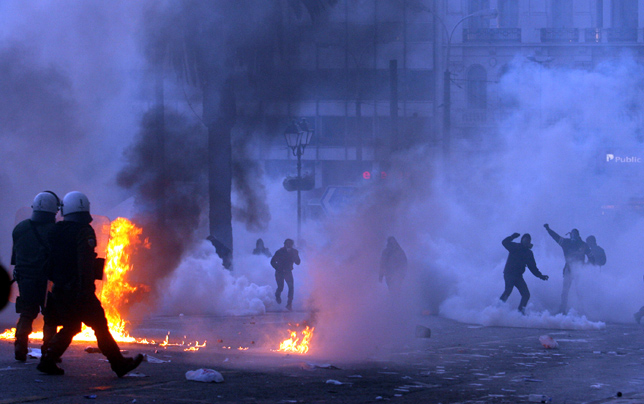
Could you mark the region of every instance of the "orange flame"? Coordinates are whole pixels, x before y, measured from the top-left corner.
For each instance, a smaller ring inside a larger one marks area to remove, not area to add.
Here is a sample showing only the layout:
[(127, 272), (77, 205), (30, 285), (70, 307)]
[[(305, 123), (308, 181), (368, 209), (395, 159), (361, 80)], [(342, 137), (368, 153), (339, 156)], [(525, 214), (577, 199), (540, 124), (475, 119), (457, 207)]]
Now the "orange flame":
[[(128, 323), (121, 315), (119, 311), (125, 304), (129, 303), (129, 299), (140, 287), (145, 289), (146, 285), (134, 286), (127, 282), (127, 275), (133, 268), (130, 262), (130, 255), (141, 242), (139, 236), (143, 233), (141, 229), (125, 218), (118, 218), (110, 224), (110, 238), (108, 243), (104, 273), (104, 282), (99, 297), (102, 303), (109, 325), (110, 331), (117, 341), (132, 342), (142, 342), (131, 337), (126, 330)], [(146, 239), (143, 245), (149, 247)]]
[[(135, 293), (148, 290), (147, 285), (133, 285), (129, 283), (128, 276), (134, 268), (130, 263), (130, 256), (141, 246), (150, 248), (148, 240), (139, 240), (143, 230), (125, 218), (118, 218), (109, 224), (109, 241), (106, 248), (105, 255), (104, 277), (101, 287), (97, 289), (97, 295), (103, 306), (111, 333), (116, 341), (130, 343), (157, 344), (152, 340), (131, 337), (127, 329), (129, 322), (122, 317), (123, 310)], [(184, 351), (196, 351), (206, 346), (206, 340), (202, 345), (197, 342), (193, 343), (169, 343), (169, 332), (164, 342), (160, 343), (160, 347), (174, 346), (185, 347)], [(81, 332), (74, 337), (73, 341), (95, 342), (96, 338), (93, 330), (83, 324)], [(0, 339), (13, 339), (15, 335), (15, 327), (0, 334)], [(42, 339), (42, 332), (34, 332), (29, 335), (30, 339)]]
[(301, 339), (298, 335), (296, 331), (288, 330), (291, 337), (281, 342), (280, 347), (277, 351), (290, 353), (305, 354), (309, 351), (309, 345), (312, 338), (315, 327), (306, 326), (306, 328), (301, 331)]
[[(129, 262), (130, 253), (141, 243), (138, 237), (143, 231), (125, 218), (118, 218), (110, 224), (110, 237), (106, 252), (106, 257), (102, 287), (98, 295), (106, 314), (110, 331), (116, 340), (120, 342), (155, 343), (144, 339), (132, 338), (126, 330), (127, 322), (122, 318), (118, 310), (121, 305), (128, 302), (128, 297), (139, 288), (131, 285), (125, 279), (125, 274), (133, 269)], [(74, 341), (96, 342), (94, 332), (83, 324), (81, 332), (74, 337)], [(13, 339), (15, 335), (15, 327), (0, 334), (0, 339)], [(43, 335), (41, 331), (29, 334), (30, 339), (42, 339)], [(148, 247), (147, 242), (143, 245)]]

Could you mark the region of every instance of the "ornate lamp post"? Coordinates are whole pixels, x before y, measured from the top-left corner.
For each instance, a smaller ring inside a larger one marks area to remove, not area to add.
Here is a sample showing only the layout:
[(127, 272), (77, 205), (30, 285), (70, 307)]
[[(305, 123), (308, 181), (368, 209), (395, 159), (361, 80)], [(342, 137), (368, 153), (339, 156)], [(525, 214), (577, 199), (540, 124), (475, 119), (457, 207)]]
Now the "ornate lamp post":
[(301, 118), (300, 122), (292, 121), (285, 130), (284, 134), (287, 145), (292, 151), (293, 155), (297, 157), (297, 235), (298, 243), (300, 242), (301, 226), (301, 192), (302, 186), (301, 165), (301, 157), (304, 153), (306, 146), (308, 146), (314, 133), (313, 129), (309, 127), (305, 118)]
[[(452, 43), (452, 37), (457, 27), (465, 20), (474, 17), (480, 17), (492, 19), (497, 17), (498, 13), (496, 9), (487, 9), (477, 11), (462, 18), (453, 26), (447, 37), (448, 41), (447, 41), (444, 76), (443, 91), (444, 89), (443, 100), (444, 111), (443, 118), (444, 144), (444, 152), (449, 155), (451, 139), (451, 73), (449, 69), (451, 45)], [(440, 21), (447, 34), (447, 28), (443, 21), (435, 14), (434, 14)]]

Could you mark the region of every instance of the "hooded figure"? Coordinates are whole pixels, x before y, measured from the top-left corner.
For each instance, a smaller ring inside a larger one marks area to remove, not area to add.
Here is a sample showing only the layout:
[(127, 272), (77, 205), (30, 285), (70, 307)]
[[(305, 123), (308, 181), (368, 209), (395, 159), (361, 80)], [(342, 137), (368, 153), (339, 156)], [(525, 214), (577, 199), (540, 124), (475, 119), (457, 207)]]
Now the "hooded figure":
[(591, 235), (586, 238), (586, 245), (587, 243), (589, 253), (587, 255), (588, 259), (587, 264), (598, 266), (602, 266), (606, 264), (606, 257), (604, 249), (597, 245), (595, 236)]
[(570, 238), (563, 238), (551, 229), (548, 224), (543, 224), (550, 235), (562, 248), (565, 260), (565, 264), (563, 270), (563, 277), (564, 279), (559, 312), (566, 314), (568, 310), (568, 297), (572, 282), (576, 273), (583, 265), (585, 261), (585, 256), (591, 254), (590, 250), (586, 244), (581, 238), (578, 229), (572, 229), (570, 233)]
[(266, 248), (263, 241), (260, 237), (256, 242), (256, 247), (253, 251), (253, 255), (264, 255), (270, 258), (272, 255), (267, 247)]
[(547, 281), (550, 277), (541, 273), (537, 267), (532, 250), (531, 235), (527, 233), (522, 236), (521, 243), (511, 242), (521, 234), (515, 233), (503, 239), (502, 244), (509, 252), (504, 271), (505, 289), (499, 300), (506, 302), (514, 287), (516, 287), (521, 295), (521, 300), (518, 309), (522, 314), (525, 314), (525, 308), (528, 302), (530, 295), (527, 285), (523, 277), (526, 266), (538, 278)]
[(390, 291), (395, 291), (399, 290), (406, 273), (407, 267), (407, 258), (405, 253), (397, 241), (393, 236), (388, 237), (386, 246), (382, 253), (380, 264), (379, 281), (382, 282), (384, 276), (384, 278)]

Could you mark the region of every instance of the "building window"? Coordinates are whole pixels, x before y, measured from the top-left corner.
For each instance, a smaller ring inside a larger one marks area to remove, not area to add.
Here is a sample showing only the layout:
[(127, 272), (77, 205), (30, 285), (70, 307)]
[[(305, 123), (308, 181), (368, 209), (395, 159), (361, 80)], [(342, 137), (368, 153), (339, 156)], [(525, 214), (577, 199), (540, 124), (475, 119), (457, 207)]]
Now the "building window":
[(472, 109), (485, 109), (487, 106), (487, 71), (480, 65), (473, 65), (469, 70), (467, 74), (467, 93), (468, 107)]
[(515, 28), (519, 27), (518, 16), (519, 18), (519, 0), (498, 0), (499, 22), (499, 28)]
[(573, 0), (551, 0), (552, 20), (552, 28), (573, 28)]
[[(482, 10), (490, 10), (489, 0), (469, 0), (468, 9), (468, 15)], [(470, 17), (468, 21), (469, 28), (472, 29), (489, 28), (489, 19), (482, 17)]]
[(637, 28), (638, 24), (638, 0), (613, 0), (611, 13), (612, 17), (612, 28), (622, 29), (625, 28)]

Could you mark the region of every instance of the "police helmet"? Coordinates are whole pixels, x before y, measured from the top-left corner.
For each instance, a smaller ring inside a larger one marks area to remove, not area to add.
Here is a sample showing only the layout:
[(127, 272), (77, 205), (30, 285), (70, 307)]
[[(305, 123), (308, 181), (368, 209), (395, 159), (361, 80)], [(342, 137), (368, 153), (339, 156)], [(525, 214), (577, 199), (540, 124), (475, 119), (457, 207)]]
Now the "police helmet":
[(61, 212), (64, 216), (72, 213), (83, 212), (90, 213), (90, 203), (86, 195), (80, 192), (76, 191), (68, 192), (63, 199), (63, 202), (61, 208)]
[(47, 212), (56, 214), (60, 207), (60, 201), (57, 195), (50, 191), (45, 191), (36, 195), (31, 206), (34, 211)]

